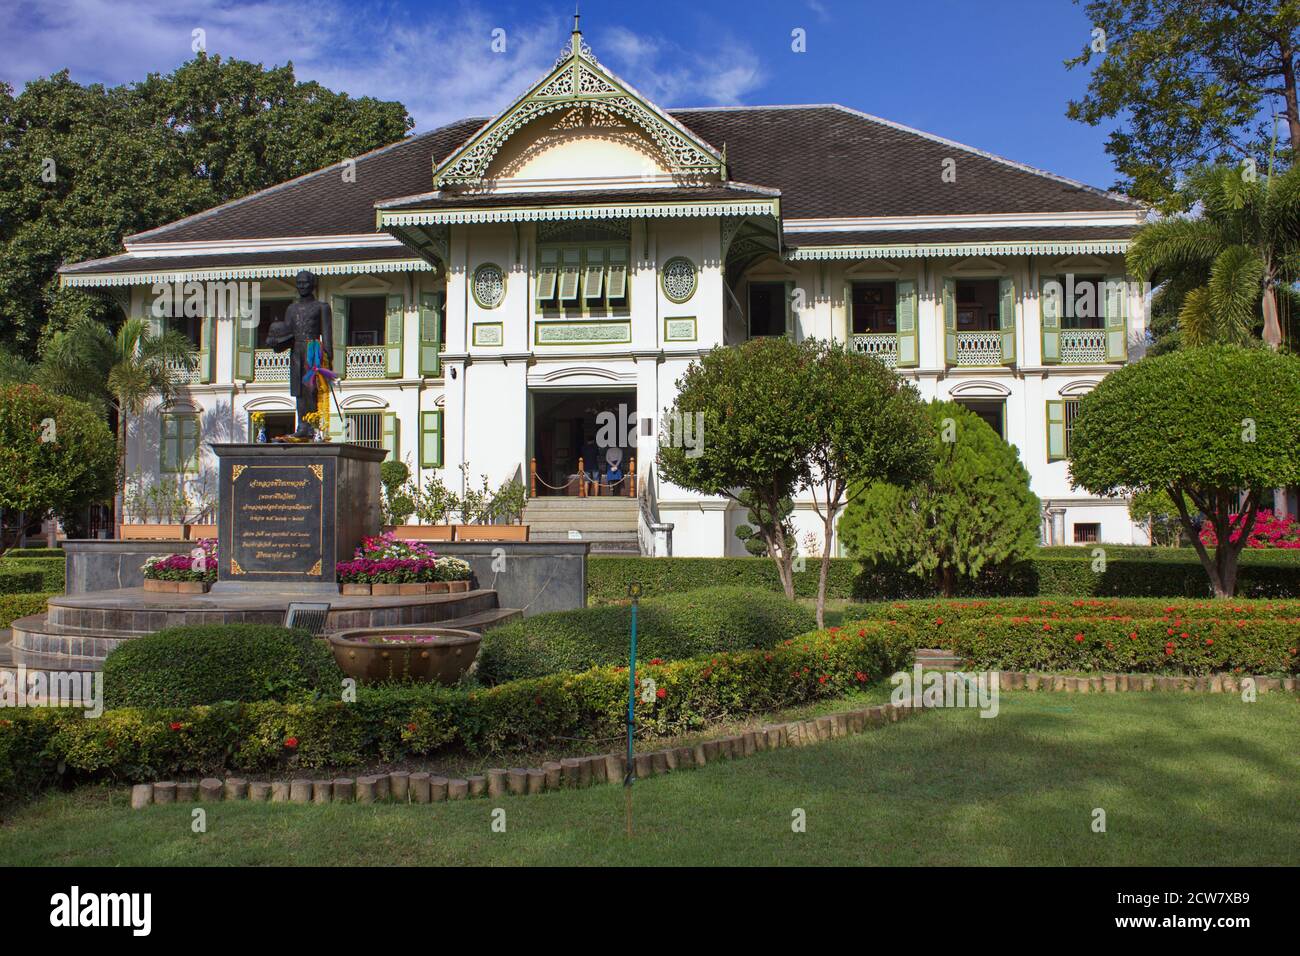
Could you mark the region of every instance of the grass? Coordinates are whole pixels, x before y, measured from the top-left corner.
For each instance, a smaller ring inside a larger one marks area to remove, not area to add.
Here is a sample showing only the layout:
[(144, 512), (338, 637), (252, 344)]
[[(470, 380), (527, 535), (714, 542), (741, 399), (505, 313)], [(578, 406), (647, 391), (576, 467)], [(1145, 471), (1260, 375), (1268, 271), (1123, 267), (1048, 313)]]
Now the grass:
[[(623, 794), (615, 785), (585, 791), (424, 806), (209, 804), (206, 834), (191, 833), (191, 805), (130, 810), (125, 789), (100, 787), (44, 797), (19, 811), (0, 830), (0, 859), (11, 865), (455, 865), (459, 864), (642, 865), (1278, 865), (1294, 863), (1294, 834), (1300, 831), (1300, 761), (1294, 745), (1300, 699), (1273, 693), (1250, 705), (1231, 695), (1145, 694), (1080, 696), (1017, 692), (1003, 694), (1000, 717), (981, 720), (974, 711), (933, 711), (896, 725), (802, 749), (777, 751), (639, 782), (635, 789), (637, 832), (630, 845), (623, 833)], [(506, 810), (507, 833), (490, 831), (493, 808)], [(1094, 808), (1106, 810), (1107, 833), (1092, 832)], [(806, 811), (806, 833), (791, 832), (795, 808)]]

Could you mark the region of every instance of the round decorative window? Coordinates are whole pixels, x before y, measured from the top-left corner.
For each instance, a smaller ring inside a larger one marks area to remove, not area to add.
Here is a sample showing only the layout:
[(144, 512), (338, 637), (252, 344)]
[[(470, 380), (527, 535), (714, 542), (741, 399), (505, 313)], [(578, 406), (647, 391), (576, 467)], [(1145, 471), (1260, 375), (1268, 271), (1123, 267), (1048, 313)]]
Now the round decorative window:
[(676, 303), (682, 303), (690, 299), (695, 293), (698, 282), (697, 269), (692, 261), (684, 257), (674, 257), (666, 262), (662, 271), (662, 284), (666, 297)]
[(506, 278), (504, 272), (499, 266), (491, 263), (486, 263), (477, 267), (472, 278), (472, 289), (475, 300), (482, 308), (489, 309), (496, 308), (501, 302), (505, 294)]

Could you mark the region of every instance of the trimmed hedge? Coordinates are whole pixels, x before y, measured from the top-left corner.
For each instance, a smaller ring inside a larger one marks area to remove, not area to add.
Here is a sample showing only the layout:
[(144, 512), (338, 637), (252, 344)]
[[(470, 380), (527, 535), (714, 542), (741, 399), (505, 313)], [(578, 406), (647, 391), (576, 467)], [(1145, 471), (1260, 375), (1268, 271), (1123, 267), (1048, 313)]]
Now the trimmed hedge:
[[(638, 660), (679, 659), (709, 653), (771, 647), (778, 642), (813, 629), (816, 621), (810, 610), (777, 594), (737, 587), (711, 587), (642, 601), (638, 615)], [(628, 605), (609, 605), (542, 614), (493, 629), (485, 633), (479, 659), (478, 678), (487, 685), (567, 671), (580, 671), (596, 665), (626, 661), (632, 611)]]
[(56, 558), (63, 560), (65, 556), (63, 548), (33, 547), (13, 548), (3, 553), (3, 558)]
[(342, 676), (327, 645), (307, 632), (268, 625), (235, 624), (186, 626), (168, 629), (125, 642), (108, 655), (103, 668), (106, 707), (171, 707), (213, 704), (223, 701), (254, 701), (294, 699), (318, 691), (339, 694)]
[(0, 627), (7, 627), (16, 619), (44, 612), (46, 608), (48, 599), (55, 594), (37, 593), (0, 594)]
[[(427, 685), (360, 688), (355, 703), (338, 701), (230, 703), (188, 708), (107, 710), (97, 719), (86, 719), (80, 710), (25, 710), (0, 719), (0, 799), (32, 791), (66, 777), (68, 782), (103, 780), (123, 782), (233, 770), (270, 771), (351, 766), (426, 757), (452, 747), (475, 754), (550, 744), (558, 738), (606, 739), (622, 733), (626, 713), (627, 669), (605, 665), (581, 672), (517, 681), (478, 691)], [(638, 727), (649, 735), (680, 734), (717, 720), (770, 711), (845, 693), (903, 667), (911, 652), (883, 631), (854, 637), (841, 631), (810, 634), (769, 649), (717, 654), (651, 666), (637, 673), (654, 679), (661, 694), (636, 703)]]
[(1119, 620), (1155, 618), (1177, 624), (1184, 619), (1210, 619), (1243, 620), (1276, 619), (1300, 622), (1300, 600), (1194, 600), (1162, 598), (1102, 598), (1070, 599), (1043, 597), (1039, 598), (1005, 598), (954, 600), (924, 600), (853, 605), (846, 609), (845, 616), (863, 620), (891, 620), (925, 628), (936, 628), (959, 621), (998, 621), (1003, 619), (1034, 618), (1061, 620), (1094, 618)]
[(42, 591), (44, 576), (39, 569), (12, 567), (7, 563), (2, 563), (0, 567), (0, 595), (13, 595)]
[[(34, 572), (40, 576), (38, 587), (26, 589), (62, 593), (65, 589), (65, 561), (62, 556), (54, 557), (29, 558), (25, 556), (19, 557), (7, 556), (0, 560), (0, 577), (10, 571)], [(10, 555), (22, 553), (10, 551)]]
[[(1100, 545), (1106, 554), (1105, 570), (1093, 571), (1092, 549), (1083, 547), (1039, 548), (1028, 562), (985, 575), (979, 582), (962, 584), (961, 596), (1029, 596), (1033, 595), (1209, 597), (1209, 580), (1193, 549), (1174, 549)], [(594, 602), (622, 601), (630, 581), (641, 581), (648, 596), (677, 593), (698, 587), (700, 580), (781, 593), (774, 563), (768, 558), (659, 558), (596, 556), (588, 558), (588, 597)], [(827, 591), (832, 598), (874, 600), (935, 597), (928, 583), (903, 571), (884, 569), (862, 570), (855, 559), (832, 558)], [(1248, 550), (1242, 553), (1237, 589), (1242, 597), (1300, 598), (1300, 550)], [(814, 597), (817, 589), (817, 561), (808, 560), (805, 571), (794, 575), (796, 596)]]

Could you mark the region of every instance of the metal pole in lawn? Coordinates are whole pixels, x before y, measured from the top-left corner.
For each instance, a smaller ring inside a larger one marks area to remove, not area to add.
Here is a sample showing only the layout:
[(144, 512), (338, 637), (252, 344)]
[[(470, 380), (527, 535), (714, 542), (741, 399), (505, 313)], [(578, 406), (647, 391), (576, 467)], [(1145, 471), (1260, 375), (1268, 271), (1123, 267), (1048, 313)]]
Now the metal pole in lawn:
[(627, 837), (632, 836), (632, 786), (635, 779), (634, 748), (636, 665), (637, 623), (638, 604), (642, 589), (640, 583), (634, 581), (628, 585), (628, 594), (631, 599), (631, 631), (629, 657), (629, 685), (626, 730), (626, 761), (624, 783)]

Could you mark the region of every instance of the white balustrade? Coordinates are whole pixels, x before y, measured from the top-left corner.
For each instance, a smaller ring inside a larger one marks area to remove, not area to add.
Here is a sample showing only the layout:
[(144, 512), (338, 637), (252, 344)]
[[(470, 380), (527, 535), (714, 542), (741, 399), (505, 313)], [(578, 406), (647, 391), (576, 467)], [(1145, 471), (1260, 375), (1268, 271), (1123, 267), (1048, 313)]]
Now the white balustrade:
[(1002, 364), (1001, 339), (1001, 332), (996, 330), (990, 331), (957, 331), (957, 367), (997, 366)]
[(386, 367), (386, 350), (384, 346), (347, 346), (345, 352), (345, 378), (350, 379), (379, 379), (385, 377)]
[(1062, 329), (1059, 334), (1061, 364), (1102, 364), (1107, 362), (1106, 329)]
[(278, 352), (267, 349), (257, 349), (254, 354), (254, 381), (265, 383), (285, 383), (289, 382), (290, 351)]
[(863, 334), (853, 334), (851, 338), (851, 347), (854, 352), (871, 355), (884, 363), (887, 367), (894, 368), (897, 361), (897, 336), (893, 333), (867, 333)]

